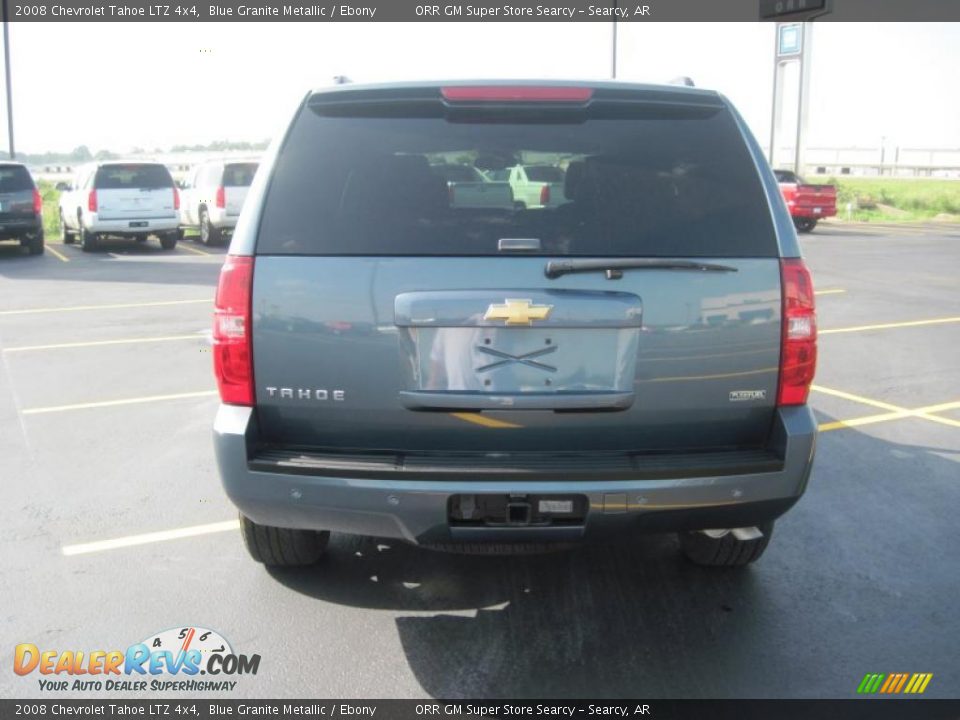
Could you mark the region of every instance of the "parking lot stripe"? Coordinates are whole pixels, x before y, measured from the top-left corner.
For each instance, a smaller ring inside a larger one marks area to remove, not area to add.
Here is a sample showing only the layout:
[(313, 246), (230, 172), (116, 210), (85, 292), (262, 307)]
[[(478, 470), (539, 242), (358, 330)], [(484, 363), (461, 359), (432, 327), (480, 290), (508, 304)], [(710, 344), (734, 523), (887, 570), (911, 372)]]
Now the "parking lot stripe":
[(239, 529), (239, 520), (232, 520), (193, 526), (176, 529), (122, 537), (108, 540), (72, 545), (66, 545), (61, 548), (63, 555), (70, 556), (79, 555), (178, 539), (222, 532), (234, 531)]
[(844, 289), (827, 289), (823, 290), (819, 290), (814, 293), (816, 296), (824, 295), (841, 294), (847, 291)]
[(820, 424), (818, 428), (821, 433), (834, 430), (914, 417), (954, 427), (960, 427), (960, 421), (938, 416), (934, 413), (960, 408), (960, 401), (944, 403), (913, 409), (909, 409), (883, 403), (847, 393), (815, 387), (819, 391), (849, 400), (860, 403), (891, 410), (891, 412)]
[(812, 385), (811, 390), (824, 394), (830, 395), (862, 404), (894, 412), (902, 412), (904, 408), (880, 401), (825, 387), (818, 385)]
[(451, 413), (452, 416), (465, 421), (491, 428), (499, 428), (503, 429), (510, 428), (519, 428), (524, 426), (500, 420), (494, 418), (486, 417), (478, 413), (464, 413)]
[(55, 257), (61, 261), (66, 263), (71, 261), (67, 257), (60, 252), (51, 247), (49, 243), (46, 243), (46, 251), (50, 253)]
[(192, 252), (192, 253), (204, 256), (212, 256), (214, 253), (207, 252), (191, 246), (178, 243), (178, 248)]
[(205, 303), (212, 304), (213, 298), (203, 298), (201, 299), (126, 303), (57, 307), (34, 308), (0, 311), (0, 316), (42, 313), (52, 313), (94, 310), (117, 309), (148, 307), (170, 306)]
[(818, 335), (855, 332), (896, 328), (911, 327), (960, 322), (960, 317), (954, 316), (955, 317), (940, 318), (924, 320), (868, 325), (818, 330)]
[(197, 334), (172, 336), (139, 338), (131, 338), (95, 341), (52, 344), (4, 348), (3, 352), (8, 353), (56, 349), (71, 348), (94, 347), (115, 345), (149, 343), (169, 342), (187, 340), (203, 340), (202, 336)]
[(217, 391), (200, 391), (195, 392), (161, 395), (105, 401), (25, 409), (21, 411), (23, 415), (33, 415), (87, 409), (121, 406), (190, 398), (207, 397), (217, 395)]

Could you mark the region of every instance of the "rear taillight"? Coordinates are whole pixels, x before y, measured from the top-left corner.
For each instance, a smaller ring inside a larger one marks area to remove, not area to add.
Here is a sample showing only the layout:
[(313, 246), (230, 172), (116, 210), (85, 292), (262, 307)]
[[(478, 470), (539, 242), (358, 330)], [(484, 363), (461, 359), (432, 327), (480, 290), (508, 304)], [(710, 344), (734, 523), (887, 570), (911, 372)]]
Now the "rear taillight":
[(550, 186), (545, 184), (541, 187), (540, 196), (540, 205), (547, 205), (550, 200)]
[(254, 402), (251, 333), (251, 305), (254, 257), (228, 256), (221, 270), (215, 301), (213, 340), (214, 368), (221, 399), (226, 404), (252, 406)]
[(817, 353), (817, 335), (814, 293), (811, 276), (802, 259), (781, 259), (782, 311), (782, 342), (778, 399), (777, 406), (805, 405), (815, 372)]
[(42, 215), (42, 210), (43, 204), (42, 197), (40, 193), (37, 189), (33, 189), (33, 208), (34, 214), (38, 215)]
[(216, 207), (221, 209), (225, 208), (225, 187), (221, 186), (217, 188), (215, 201)]
[(89, 191), (88, 198), (88, 210), (91, 212), (97, 212), (98, 208), (98, 202), (96, 190), (94, 189)]
[(582, 87), (521, 86), (455, 86), (441, 88), (441, 95), (448, 102), (588, 102), (593, 94), (593, 89)]
[(173, 189), (173, 210), (180, 210), (180, 198), (178, 190), (175, 186)]

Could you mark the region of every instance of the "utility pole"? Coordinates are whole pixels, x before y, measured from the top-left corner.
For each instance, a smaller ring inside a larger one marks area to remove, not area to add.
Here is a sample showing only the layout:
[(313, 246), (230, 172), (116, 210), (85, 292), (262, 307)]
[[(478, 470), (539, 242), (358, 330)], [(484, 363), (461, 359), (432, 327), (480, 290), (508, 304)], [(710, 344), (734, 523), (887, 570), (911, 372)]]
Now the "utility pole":
[(3, 26), (4, 57), (6, 85), (7, 115), (9, 146), (8, 144), (10, 160), (15, 159), (15, 153), (11, 76), (10, 54), (9, 45), (8, 11), (7, 0), (2, 0)]

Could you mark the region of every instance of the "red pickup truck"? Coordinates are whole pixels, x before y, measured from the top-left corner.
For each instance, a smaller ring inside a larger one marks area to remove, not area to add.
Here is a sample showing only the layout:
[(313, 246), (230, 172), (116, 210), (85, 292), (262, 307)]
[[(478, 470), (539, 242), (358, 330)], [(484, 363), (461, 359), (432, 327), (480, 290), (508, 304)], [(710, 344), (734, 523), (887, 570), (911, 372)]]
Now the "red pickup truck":
[(791, 171), (785, 170), (775, 170), (775, 175), (796, 228), (800, 232), (809, 232), (813, 230), (819, 219), (836, 215), (836, 188), (832, 185), (806, 184), (804, 180)]

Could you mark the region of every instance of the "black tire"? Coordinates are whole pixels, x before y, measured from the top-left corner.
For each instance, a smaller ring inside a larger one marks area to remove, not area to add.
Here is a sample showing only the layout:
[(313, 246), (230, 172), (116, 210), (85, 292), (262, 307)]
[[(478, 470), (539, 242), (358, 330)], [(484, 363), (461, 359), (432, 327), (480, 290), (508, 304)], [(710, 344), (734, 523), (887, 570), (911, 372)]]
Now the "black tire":
[(64, 244), (73, 244), (76, 240), (76, 235), (72, 233), (68, 230), (61, 211), (59, 218), (60, 232), (60, 238)]
[(99, 242), (97, 234), (89, 231), (81, 224), (78, 236), (82, 252), (90, 252), (94, 251), (98, 248)]
[(28, 236), (22, 240), (22, 246), (27, 247), (30, 255), (42, 255), (45, 250), (44, 236), (41, 232), (39, 235)]
[(326, 531), (317, 531), (281, 528), (257, 524), (241, 514), (240, 519), (242, 536), (248, 552), (254, 560), (268, 566), (277, 567), (300, 567), (315, 564), (323, 555), (329, 540), (330, 533)]
[(816, 219), (806, 218), (797, 218), (793, 221), (798, 232), (805, 233), (809, 233), (816, 227), (817, 221)]
[(174, 232), (175, 233), (170, 233), (160, 236), (160, 241), (161, 247), (165, 250), (172, 250), (176, 247), (178, 240), (178, 233)]
[(222, 241), (222, 231), (214, 226), (210, 223), (209, 215), (206, 208), (201, 208), (199, 213), (200, 233), (200, 240), (202, 244), (207, 246), (220, 245)]
[(740, 567), (754, 562), (762, 556), (770, 540), (775, 523), (771, 522), (758, 526), (764, 536), (751, 540), (738, 540), (731, 531), (719, 538), (710, 537), (700, 532), (684, 532), (679, 534), (682, 550), (687, 559), (698, 565), (713, 567)]

